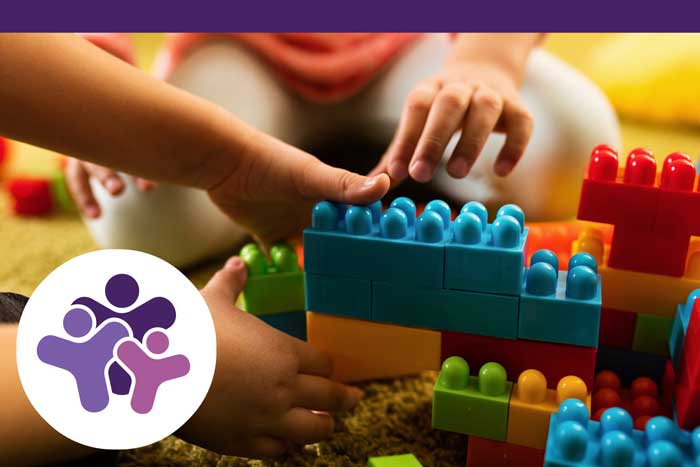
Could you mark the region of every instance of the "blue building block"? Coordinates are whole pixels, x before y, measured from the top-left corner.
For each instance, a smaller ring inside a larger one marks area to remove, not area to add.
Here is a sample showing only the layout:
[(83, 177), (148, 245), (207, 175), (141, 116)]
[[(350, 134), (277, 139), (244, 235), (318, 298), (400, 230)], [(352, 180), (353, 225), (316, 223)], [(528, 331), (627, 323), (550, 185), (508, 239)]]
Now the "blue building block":
[(316, 204), (312, 212), (312, 226), (304, 230), (304, 268), (308, 273), (404, 283), (442, 289), (444, 280), (444, 248), (451, 234), (450, 208), (445, 202), (436, 200), (429, 202), (423, 214), (417, 218), (415, 205), (409, 198), (398, 198), (382, 214), (380, 201), (367, 207), (338, 205), (327, 201)]
[(445, 249), (445, 288), (450, 289), (499, 294), (517, 295), (521, 293), (524, 263), (524, 250), (527, 239), (528, 229), (524, 227), (524, 213), (517, 205), (506, 205), (501, 208), (492, 224), (487, 223), (487, 211), (483, 204), (476, 202), (468, 202), (462, 209), (453, 224), (453, 234)]
[(677, 369), (680, 361), (690, 318), (694, 302), (696, 298), (700, 298), (700, 289), (696, 289), (689, 294), (685, 304), (678, 304), (673, 325), (669, 339), (669, 351), (674, 368)]
[(490, 294), (452, 290), (424, 288), (411, 285), (372, 281), (372, 320), (416, 327), (455, 331), (479, 335), (515, 339), (517, 335), (519, 298), (515, 296)]
[(307, 272), (305, 277), (306, 293), (306, 310), (317, 312), (367, 320), (371, 320), (371, 308), (372, 304), (371, 295), (371, 281), (362, 279), (314, 274)]
[(671, 420), (665, 417), (655, 417), (649, 420), (644, 431), (634, 430), (632, 416), (621, 408), (610, 408), (603, 413), (600, 422), (591, 421), (585, 404), (575, 399), (568, 399), (561, 404), (557, 412), (551, 416), (545, 455), (545, 467), (599, 466), (604, 467), (656, 467), (667, 466), (688, 467), (700, 465), (700, 427), (692, 432), (682, 430)]
[(521, 295), (518, 331), (518, 338), (583, 346), (596, 347), (598, 342), (601, 302), (601, 283), (595, 259), (587, 253), (579, 253), (571, 258), (568, 272), (558, 272), (558, 261), (555, 254), (547, 250), (540, 250), (532, 256), (530, 269), (526, 270), (524, 289)]
[(513, 384), (507, 380), (506, 370), (499, 363), (487, 362), (480, 369), (478, 376), (470, 376), (469, 366), (465, 360), (456, 355), (445, 360), (434, 387), (432, 415), (432, 424), (433, 428), (502, 441), (506, 439), (509, 404)]
[(300, 311), (287, 312), (259, 315), (258, 318), (259, 318), (271, 326), (294, 337), (306, 341), (306, 311)]

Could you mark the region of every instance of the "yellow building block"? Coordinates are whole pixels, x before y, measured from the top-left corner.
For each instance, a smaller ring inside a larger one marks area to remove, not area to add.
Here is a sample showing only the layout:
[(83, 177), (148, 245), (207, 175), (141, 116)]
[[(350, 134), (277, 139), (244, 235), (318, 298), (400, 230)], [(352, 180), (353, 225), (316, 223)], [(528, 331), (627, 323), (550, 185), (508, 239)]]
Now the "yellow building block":
[(309, 343), (330, 355), (333, 360), (333, 379), (350, 382), (415, 374), (428, 370), (439, 371), (441, 364), (441, 334), (437, 331), (427, 330), (347, 318), (319, 313), (307, 312), (307, 339)]
[(689, 293), (700, 287), (700, 239), (693, 239), (690, 246), (684, 277), (677, 277), (644, 273), (607, 267), (607, 245), (604, 244), (601, 232), (593, 227), (582, 231), (573, 245), (572, 254), (584, 251), (593, 255), (598, 263), (598, 271), (601, 276), (602, 290), (602, 307), (612, 309), (668, 317), (675, 317), (676, 305), (685, 302)]
[(559, 404), (568, 398), (576, 398), (587, 404), (590, 412), (590, 399), (586, 385), (583, 380), (575, 376), (566, 376), (559, 381), (556, 390), (547, 388), (547, 382), (545, 377), (539, 370), (529, 369), (522, 372), (514, 386), (509, 405), (507, 435), (506, 442), (539, 449), (545, 449), (548, 434), (550, 415), (557, 411)]

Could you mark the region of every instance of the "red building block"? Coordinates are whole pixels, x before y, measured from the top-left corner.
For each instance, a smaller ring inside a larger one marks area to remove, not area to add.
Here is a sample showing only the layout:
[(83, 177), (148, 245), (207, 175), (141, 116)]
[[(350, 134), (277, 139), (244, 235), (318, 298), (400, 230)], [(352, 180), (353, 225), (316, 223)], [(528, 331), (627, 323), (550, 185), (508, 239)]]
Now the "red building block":
[(39, 216), (46, 215), (52, 212), (53, 208), (53, 195), (50, 181), (45, 179), (15, 178), (7, 182), (7, 189), (12, 201), (12, 210), (14, 214), (21, 216)]
[(626, 349), (631, 349), (634, 337), (637, 317), (637, 314), (633, 312), (623, 311), (607, 308), (601, 308), (601, 319), (599, 333), (599, 344), (613, 348)]
[(690, 236), (687, 232), (679, 231), (660, 232), (655, 230), (650, 231), (642, 230), (626, 224), (619, 224), (615, 226), (607, 265), (614, 268), (630, 270), (647, 273), (680, 277), (684, 274), (690, 241)]
[(691, 430), (700, 425), (700, 388), (693, 388), (686, 385), (677, 384), (675, 394), (675, 403), (677, 422), (680, 427), (687, 430)]
[(442, 332), (441, 355), (442, 360), (454, 355), (462, 357), (470, 363), (470, 367), (477, 371), (485, 363), (491, 361), (499, 362), (506, 369), (509, 379), (516, 378), (523, 371), (529, 369), (536, 369), (545, 374), (549, 387), (555, 388), (558, 381), (565, 376), (572, 375), (580, 377), (588, 387), (593, 387), (593, 383), (596, 361), (596, 348), (523, 340), (512, 340), (446, 331)]
[(685, 338), (677, 372), (678, 384), (693, 389), (700, 390), (700, 299), (695, 299), (689, 320)]
[(541, 467), (544, 462), (544, 450), (512, 444), (500, 441), (490, 440), (474, 436), (468, 437), (467, 456), (467, 467), (509, 467), (513, 466), (524, 467)]

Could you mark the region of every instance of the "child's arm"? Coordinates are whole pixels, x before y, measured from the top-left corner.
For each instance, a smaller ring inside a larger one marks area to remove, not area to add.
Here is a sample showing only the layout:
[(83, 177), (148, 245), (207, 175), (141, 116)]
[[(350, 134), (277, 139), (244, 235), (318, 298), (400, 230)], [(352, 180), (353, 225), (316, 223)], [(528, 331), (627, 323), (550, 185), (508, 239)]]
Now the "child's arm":
[[(327, 412), (350, 410), (363, 395), (359, 389), (330, 381), (331, 363), (327, 356), (306, 343), (275, 330), (254, 316), (240, 310), (232, 305), (246, 282), (246, 268), (241, 259), (233, 257), (214, 275), (201, 292), (210, 309), (217, 333), (217, 364), (213, 382), (202, 405), (195, 414), (177, 433), (183, 439), (221, 453), (251, 457), (267, 457), (281, 454), (291, 445), (317, 442), (331, 435), (334, 428), (333, 418)], [(87, 455), (93, 450), (75, 443), (60, 435), (41, 419), (30, 404), (21, 386), (16, 366), (15, 345), (17, 326), (0, 324), (0, 450), (3, 462), (8, 465), (31, 465), (53, 463)]]
[(70, 34), (1, 34), (0, 43), (0, 133), (13, 138), (146, 178), (197, 187), (207, 190), (214, 201), (240, 224), (250, 229), (264, 241), (269, 242), (290, 236), (307, 223), (311, 204), (323, 198), (359, 204), (372, 202), (382, 197), (388, 189), (389, 181), (386, 176), (369, 178), (325, 165), (312, 156), (252, 128), (217, 106), (155, 79), (100, 50), (80, 37)]
[(389, 148), (372, 174), (388, 173), (394, 183), (410, 176), (420, 182), (430, 181), (454, 132), (461, 131), (461, 137), (447, 164), (447, 173), (456, 178), (466, 177), (492, 130), (506, 133), (506, 141), (496, 160), (494, 170), (499, 176), (505, 176), (511, 171), (522, 155), (532, 131), (532, 117), (519, 98), (518, 89), (530, 51), (542, 41), (542, 34), (459, 34), (455, 39), (452, 53), (439, 74), (416, 85), (407, 99), (398, 130)]

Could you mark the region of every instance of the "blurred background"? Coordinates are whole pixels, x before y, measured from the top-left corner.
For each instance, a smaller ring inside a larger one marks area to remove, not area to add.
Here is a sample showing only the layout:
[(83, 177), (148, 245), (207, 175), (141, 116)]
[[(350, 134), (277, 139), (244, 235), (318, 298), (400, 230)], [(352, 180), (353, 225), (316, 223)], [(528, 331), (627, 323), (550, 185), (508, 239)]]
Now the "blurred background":
[[(696, 160), (700, 154), (700, 69), (700, 34), (550, 34), (545, 47), (580, 70), (603, 88), (619, 114), (622, 124), (624, 151), (640, 146), (647, 147), (660, 157), (674, 151), (686, 152)], [(29, 294), (46, 274), (67, 259), (96, 247), (76, 213), (70, 212), (39, 218), (16, 217), (10, 214), (6, 192), (0, 188), (0, 289)], [(58, 156), (47, 151), (18, 143), (11, 143), (4, 169), (4, 179), (14, 176), (49, 177), (55, 175), (59, 164)], [(140, 67), (149, 70), (166, 34), (132, 34)], [(189, 272), (192, 278), (201, 284), (215, 265)]]

